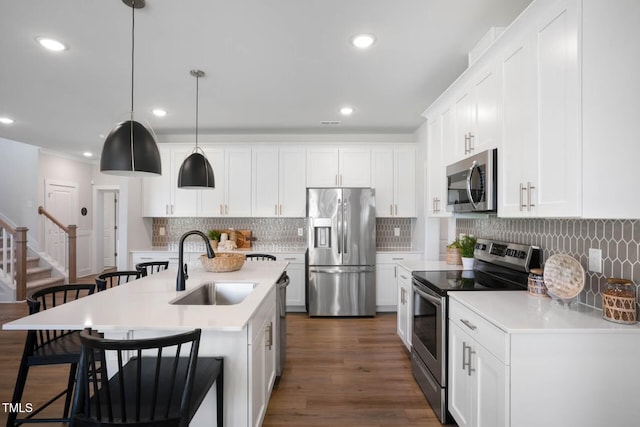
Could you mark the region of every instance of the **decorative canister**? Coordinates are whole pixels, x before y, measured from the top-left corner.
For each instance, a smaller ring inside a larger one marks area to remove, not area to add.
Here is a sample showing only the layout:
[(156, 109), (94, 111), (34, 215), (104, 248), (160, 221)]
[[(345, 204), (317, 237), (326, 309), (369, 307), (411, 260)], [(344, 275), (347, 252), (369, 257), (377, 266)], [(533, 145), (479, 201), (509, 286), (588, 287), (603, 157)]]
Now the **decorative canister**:
[(630, 280), (617, 278), (607, 278), (602, 295), (603, 317), (607, 320), (618, 323), (628, 324), (632, 324), (636, 323), (636, 299), (635, 286)]
[(543, 274), (543, 269), (531, 269), (528, 278), (528, 290), (529, 294), (535, 296), (540, 297), (544, 297), (548, 296), (546, 287), (544, 283)]

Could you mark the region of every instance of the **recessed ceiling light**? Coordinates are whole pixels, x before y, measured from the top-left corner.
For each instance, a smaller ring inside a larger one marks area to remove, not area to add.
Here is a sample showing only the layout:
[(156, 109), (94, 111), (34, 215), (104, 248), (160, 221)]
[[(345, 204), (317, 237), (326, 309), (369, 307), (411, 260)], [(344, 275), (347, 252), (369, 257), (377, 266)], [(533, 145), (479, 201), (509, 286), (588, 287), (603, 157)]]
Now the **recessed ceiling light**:
[(340, 111), (341, 114), (346, 116), (350, 115), (354, 112), (354, 108), (346, 106), (346, 107), (341, 108)]
[(375, 40), (375, 36), (368, 34), (361, 34), (354, 36), (351, 40), (352, 44), (356, 47), (361, 49), (365, 49), (369, 47), (374, 44)]
[(0, 117), (0, 123), (8, 125), (14, 123), (14, 120), (8, 117)]
[(67, 50), (67, 46), (60, 42), (54, 39), (46, 37), (39, 37), (35, 39), (40, 45), (48, 50), (56, 52)]
[(84, 152), (83, 155), (85, 157), (89, 158), (93, 156), (93, 153), (86, 151), (88, 152)]
[(155, 116), (159, 117), (163, 117), (167, 115), (167, 111), (162, 109), (155, 109), (152, 111)]

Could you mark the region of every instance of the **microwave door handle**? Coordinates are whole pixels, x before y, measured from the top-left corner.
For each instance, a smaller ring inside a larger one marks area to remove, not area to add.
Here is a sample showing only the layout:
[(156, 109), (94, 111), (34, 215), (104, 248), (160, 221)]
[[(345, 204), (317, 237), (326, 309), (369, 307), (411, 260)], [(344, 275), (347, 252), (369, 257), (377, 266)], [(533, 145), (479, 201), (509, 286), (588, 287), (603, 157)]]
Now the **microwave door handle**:
[(474, 161), (468, 171), (466, 179), (466, 188), (470, 203), (471, 203), (474, 209), (478, 208), (477, 204), (474, 200), (472, 195), (471, 184), (471, 179), (473, 172), (477, 167), (476, 161)]

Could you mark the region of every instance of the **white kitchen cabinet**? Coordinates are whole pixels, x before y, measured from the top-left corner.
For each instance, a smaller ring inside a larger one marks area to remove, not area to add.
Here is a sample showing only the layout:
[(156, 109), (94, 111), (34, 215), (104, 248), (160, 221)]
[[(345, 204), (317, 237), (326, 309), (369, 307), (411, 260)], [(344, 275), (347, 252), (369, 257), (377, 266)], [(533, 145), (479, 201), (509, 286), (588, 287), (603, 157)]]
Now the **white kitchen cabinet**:
[(343, 147), (311, 148), (307, 149), (307, 187), (371, 187), (371, 150), (369, 146), (347, 146)]
[(276, 305), (274, 288), (266, 298), (251, 320), (249, 327), (249, 332), (251, 339), (249, 346), (250, 359), (249, 364), (249, 388), (250, 392), (249, 415), (250, 425), (254, 427), (261, 427), (266, 412), (269, 399), (275, 380), (276, 371), (275, 346), (275, 336), (277, 332), (275, 327)]
[(397, 266), (397, 300), (398, 304), (397, 313), (397, 333), (400, 338), (407, 349), (411, 352), (412, 340), (413, 310), (413, 289), (411, 276), (411, 272), (403, 267)]
[[(508, 425), (507, 394), (509, 368), (483, 345), (486, 341), (498, 340), (506, 335), (495, 326), (477, 321), (473, 315), (469, 315), (463, 308), (456, 307), (454, 302), (449, 319), (449, 354), (448, 403), (449, 411), (460, 427), (488, 426), (502, 427)], [(506, 341), (502, 344), (506, 348)]]
[(251, 147), (225, 148), (204, 145), (203, 149), (214, 170), (216, 189), (208, 190), (199, 190), (200, 194), (198, 206), (198, 212), (199, 216), (218, 217), (228, 216), (233, 217), (251, 217), (251, 196), (252, 176)]
[(306, 311), (305, 305), (306, 301), (305, 276), (305, 264), (304, 253), (278, 253), (276, 255), (278, 260), (287, 261), (289, 264), (286, 270), (290, 280), (289, 286), (287, 287), (286, 294), (286, 306), (288, 312), (302, 312)]
[(143, 201), (143, 216), (150, 217), (189, 216), (197, 216), (197, 202), (199, 190), (178, 189), (177, 184), (179, 171), (183, 161), (193, 150), (186, 147), (161, 146), (159, 149), (162, 163), (162, 175), (158, 177), (144, 178), (142, 187), (143, 191), (142, 197)]
[(579, 116), (579, 89), (577, 3), (573, 0), (555, 2), (549, 7), (530, 17), (531, 22), (520, 32), (514, 34), (502, 57), (504, 112), (503, 120), (504, 144), (500, 154), (498, 171), (500, 186), (498, 215), (508, 217), (531, 216), (556, 217), (581, 216), (581, 143), (578, 136)]
[(427, 118), (427, 189), (425, 202), (426, 212), (428, 216), (435, 217), (444, 217), (451, 216), (451, 212), (447, 211), (447, 191), (446, 172), (444, 150), (444, 129), (446, 125), (449, 130), (453, 128), (452, 123), (451, 110), (449, 108), (441, 114), (435, 114)]
[(287, 147), (259, 147), (252, 150), (253, 174), (252, 197), (253, 201), (252, 216), (263, 217), (306, 217), (306, 152), (305, 148)]
[(376, 253), (376, 309), (380, 312), (392, 312), (398, 309), (397, 290), (398, 263), (407, 260), (419, 259), (421, 255), (418, 253), (396, 252), (398, 253), (386, 252)]
[(416, 217), (416, 212), (415, 157), (415, 147), (376, 147), (371, 150), (371, 186), (376, 192), (376, 217)]
[[(142, 262), (163, 261), (169, 261), (169, 269), (177, 270), (177, 267), (179, 258), (177, 252), (161, 251), (132, 251), (130, 254), (129, 270), (135, 270), (135, 265)], [(188, 253), (183, 254), (186, 263), (191, 260), (191, 255)]]

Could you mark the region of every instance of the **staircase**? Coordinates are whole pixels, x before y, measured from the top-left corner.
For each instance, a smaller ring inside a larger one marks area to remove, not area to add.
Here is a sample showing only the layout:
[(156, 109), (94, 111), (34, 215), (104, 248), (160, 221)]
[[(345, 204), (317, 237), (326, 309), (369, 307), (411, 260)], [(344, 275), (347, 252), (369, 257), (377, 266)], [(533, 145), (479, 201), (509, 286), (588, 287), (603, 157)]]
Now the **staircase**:
[[(27, 284), (27, 295), (40, 288), (61, 284), (64, 284), (65, 278), (53, 269), (46, 261), (29, 249), (27, 256)], [(11, 283), (7, 283), (0, 281), (0, 302), (16, 301), (15, 290), (15, 284)], [(0, 264), (5, 256), (4, 251), (0, 247)]]

